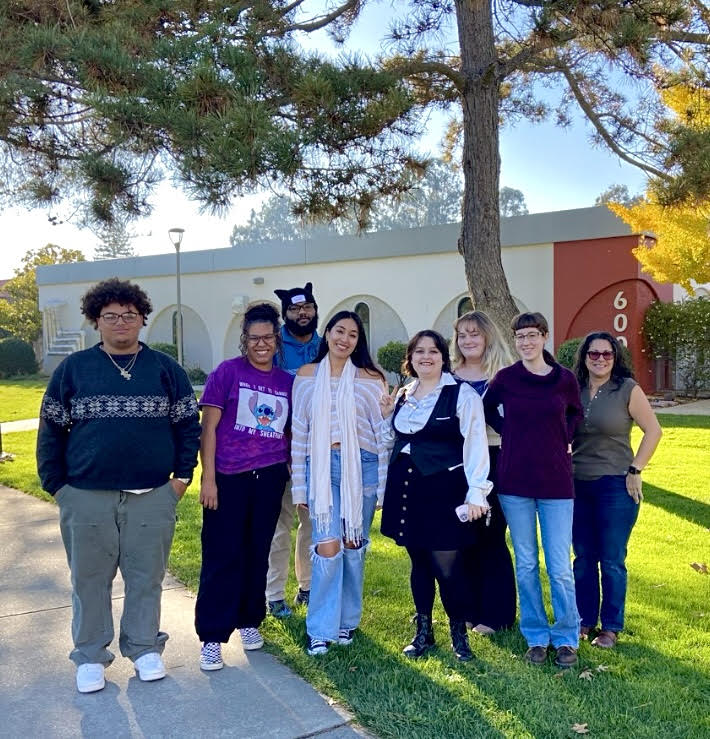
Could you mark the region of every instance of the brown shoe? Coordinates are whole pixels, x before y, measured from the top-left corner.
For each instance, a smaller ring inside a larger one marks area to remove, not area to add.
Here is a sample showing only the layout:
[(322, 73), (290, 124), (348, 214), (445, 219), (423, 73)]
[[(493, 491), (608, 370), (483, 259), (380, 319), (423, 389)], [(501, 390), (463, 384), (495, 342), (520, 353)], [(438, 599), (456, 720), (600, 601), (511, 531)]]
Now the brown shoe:
[(606, 630), (602, 630), (592, 642), (591, 641), (592, 646), (603, 648), (614, 648), (618, 638), (616, 632)]
[(581, 626), (580, 629), (580, 640), (587, 641), (589, 638), (590, 633), (592, 629), (588, 626)]
[(547, 648), (542, 646), (533, 646), (528, 649), (525, 655), (525, 660), (532, 664), (537, 664), (535, 665), (544, 664), (547, 660)]
[(577, 650), (572, 647), (564, 645), (556, 649), (556, 656), (554, 662), (557, 666), (564, 668), (568, 668), (576, 665), (578, 661)]

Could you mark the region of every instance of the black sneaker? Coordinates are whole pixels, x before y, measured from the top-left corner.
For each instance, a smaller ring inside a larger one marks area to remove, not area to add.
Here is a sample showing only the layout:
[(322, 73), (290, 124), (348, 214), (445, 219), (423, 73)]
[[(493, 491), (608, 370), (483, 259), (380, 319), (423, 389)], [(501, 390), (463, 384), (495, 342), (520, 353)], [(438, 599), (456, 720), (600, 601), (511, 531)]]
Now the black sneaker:
[(297, 606), (303, 605), (308, 606), (309, 602), (310, 594), (310, 590), (304, 590), (300, 588), (299, 589), (294, 599), (294, 605)]
[(286, 604), (285, 600), (277, 600), (275, 601), (268, 601), (268, 609), (270, 614), (276, 618), (283, 619), (290, 617), (292, 615), (292, 611)]
[(313, 638), (308, 635), (307, 642), (307, 654), (310, 656), (317, 656), (322, 655), (327, 653), (328, 649), (328, 643), (323, 640)]
[(350, 645), (354, 639), (355, 629), (340, 628), (339, 633), (338, 643), (341, 645)]

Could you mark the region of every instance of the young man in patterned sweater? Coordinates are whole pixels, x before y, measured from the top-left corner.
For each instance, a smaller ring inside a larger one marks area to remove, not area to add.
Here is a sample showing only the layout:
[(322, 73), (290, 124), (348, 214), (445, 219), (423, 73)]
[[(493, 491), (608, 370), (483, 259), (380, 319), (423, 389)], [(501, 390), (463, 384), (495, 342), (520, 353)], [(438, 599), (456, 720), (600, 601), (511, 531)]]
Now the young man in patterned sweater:
[(197, 459), (200, 431), (196, 399), (186, 373), (172, 358), (139, 342), (138, 335), (153, 307), (146, 294), (138, 285), (112, 278), (96, 285), (83, 296), (81, 310), (100, 332), (102, 341), (94, 347), (69, 355), (54, 371), (43, 399), (37, 443), (37, 465), (43, 488), (56, 498), (60, 511), (60, 528), (71, 572), (73, 610), (72, 633), (74, 648), (69, 656), (77, 666), (77, 690), (90, 693), (104, 688), (104, 669), (115, 659), (108, 647), (114, 635), (111, 605), (112, 582), (119, 567), (126, 586), (119, 644), (121, 654), (133, 661), (141, 681), (158, 680), (166, 675), (161, 656), (168, 635), (159, 629), (161, 588), (174, 532), (177, 505), (190, 482)]

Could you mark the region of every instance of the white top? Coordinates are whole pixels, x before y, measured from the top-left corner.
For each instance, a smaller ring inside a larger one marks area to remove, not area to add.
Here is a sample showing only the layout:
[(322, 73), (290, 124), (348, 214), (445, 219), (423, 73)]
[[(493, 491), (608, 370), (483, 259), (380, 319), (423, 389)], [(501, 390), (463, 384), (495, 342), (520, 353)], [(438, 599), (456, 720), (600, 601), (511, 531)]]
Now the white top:
[[(463, 465), (469, 487), (465, 502), (481, 506), (487, 506), (486, 497), (494, 485), (487, 479), (489, 472), (489, 459), (485, 420), (482, 401), (476, 392), (469, 385), (462, 383), (459, 391), (456, 412), (461, 433), (464, 439), (463, 452)], [(456, 381), (450, 373), (443, 372), (440, 381), (432, 391), (420, 399), (413, 397), (420, 381), (416, 379), (398, 392), (396, 406), (400, 397), (405, 396), (404, 401), (394, 420), (394, 427), (402, 433), (411, 434), (418, 432), (426, 425), (445, 385), (456, 385)], [(382, 423), (382, 438), (389, 448), (394, 447), (395, 431), (390, 417)], [(405, 454), (411, 451), (408, 443), (402, 450)]]
[[(377, 495), (380, 505), (384, 496), (390, 447), (384, 444), (380, 436), (382, 428), (382, 416), (380, 406), (380, 400), (385, 390), (382, 380), (356, 377), (354, 381), (355, 404), (357, 415), (357, 429), (358, 443), (360, 448), (378, 455), (378, 478)], [(315, 376), (296, 376), (293, 387), (292, 396), (293, 407), (292, 418), (291, 464), (292, 468), (292, 498), (294, 504), (307, 503), (305, 468), (310, 433), (312, 401), (315, 384)], [(331, 378), (331, 443), (341, 443), (340, 432), (334, 400), (339, 378)]]

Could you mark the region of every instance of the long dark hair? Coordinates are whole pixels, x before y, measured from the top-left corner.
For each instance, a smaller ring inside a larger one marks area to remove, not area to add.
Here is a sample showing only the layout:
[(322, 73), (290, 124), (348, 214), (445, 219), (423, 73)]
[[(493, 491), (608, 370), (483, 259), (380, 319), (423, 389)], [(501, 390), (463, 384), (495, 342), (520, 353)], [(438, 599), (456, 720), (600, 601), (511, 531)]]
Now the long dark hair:
[(412, 365), (412, 359), (413, 353), (417, 345), (422, 338), (431, 338), (442, 356), (442, 372), (451, 372), (451, 367), (449, 349), (448, 345), (443, 336), (434, 330), (426, 329), (418, 332), (411, 338), (407, 346), (406, 355), (403, 364), (403, 370), (411, 377), (418, 377), (418, 376)]
[(625, 378), (633, 378), (633, 372), (627, 364), (626, 359), (616, 338), (606, 331), (590, 332), (579, 345), (575, 358), (574, 371), (581, 389), (588, 387), (589, 375), (585, 360), (587, 352), (592, 342), (597, 339), (607, 341), (611, 346), (614, 356), (611, 374), (611, 380), (615, 385), (615, 391), (620, 388)]
[(343, 310), (336, 313), (328, 322), (325, 328), (314, 363), (318, 363), (323, 360), (328, 353), (328, 345), (326, 336), (339, 321), (345, 319), (350, 319), (354, 321), (358, 329), (358, 339), (355, 348), (349, 358), (357, 368), (365, 369), (380, 376), (386, 382), (384, 375), (377, 367), (374, 363), (369, 352), (363, 324), (359, 316), (353, 311)]

